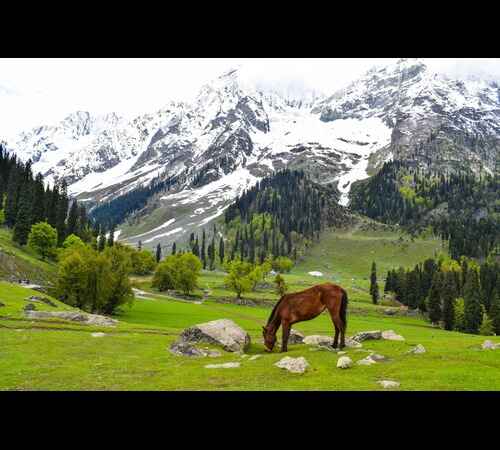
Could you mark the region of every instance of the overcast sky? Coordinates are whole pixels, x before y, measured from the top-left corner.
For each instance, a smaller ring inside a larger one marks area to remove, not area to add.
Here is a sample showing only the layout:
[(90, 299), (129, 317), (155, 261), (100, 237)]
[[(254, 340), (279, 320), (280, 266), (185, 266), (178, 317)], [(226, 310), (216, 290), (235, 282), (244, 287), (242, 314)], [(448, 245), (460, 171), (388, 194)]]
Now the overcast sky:
[[(240, 67), (248, 79), (267, 83), (274, 86), (280, 84), (297, 89), (306, 88), (329, 94), (342, 87), (374, 66), (395, 62), (399, 58), (303, 59), (187, 59), (0, 59), (0, 137), (39, 125), (53, 123), (65, 117), (68, 113), (78, 110), (86, 110), (96, 113), (117, 112), (132, 117), (138, 114), (155, 111), (171, 100), (190, 100), (195, 96), (201, 86), (230, 68)], [(464, 76), (474, 74), (500, 80), (500, 59), (428, 59), (423, 59), (430, 68), (454, 75)]]

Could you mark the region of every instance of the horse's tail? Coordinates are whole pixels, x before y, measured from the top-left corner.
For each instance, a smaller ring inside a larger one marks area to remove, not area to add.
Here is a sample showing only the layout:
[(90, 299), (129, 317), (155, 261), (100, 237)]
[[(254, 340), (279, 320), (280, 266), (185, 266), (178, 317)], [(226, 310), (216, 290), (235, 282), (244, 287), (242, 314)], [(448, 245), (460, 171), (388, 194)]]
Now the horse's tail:
[(343, 322), (345, 328), (347, 325), (347, 315), (348, 297), (347, 293), (343, 288), (342, 291), (342, 295), (340, 311), (340, 317)]

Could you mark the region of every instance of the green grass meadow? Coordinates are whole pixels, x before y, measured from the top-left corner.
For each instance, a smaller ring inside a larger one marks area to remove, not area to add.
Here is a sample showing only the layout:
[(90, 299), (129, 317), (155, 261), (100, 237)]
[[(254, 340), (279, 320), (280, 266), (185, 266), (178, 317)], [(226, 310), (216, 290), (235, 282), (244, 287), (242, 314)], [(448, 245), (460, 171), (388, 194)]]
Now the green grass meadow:
[[(500, 390), (500, 351), (482, 350), (481, 343), (487, 338), (436, 329), (419, 317), (383, 315), (384, 307), (372, 305), (369, 300), (367, 280), (372, 260), (379, 266), (379, 278), (388, 268), (401, 265), (409, 267), (440, 250), (440, 241), (417, 241), (404, 248), (394, 243), (398, 236), (391, 234), (344, 233), (327, 235), (293, 271), (284, 276), (292, 292), (326, 280), (336, 280), (349, 291), (348, 335), (365, 330), (393, 330), (406, 338), (404, 342), (382, 340), (363, 342), (363, 349), (373, 350), (391, 359), (371, 366), (354, 366), (346, 371), (336, 368), (337, 354), (326, 350), (315, 350), (304, 344), (290, 345), (287, 355), (293, 357), (304, 356), (311, 365), (305, 374), (292, 374), (273, 365), (285, 355), (276, 350), (272, 353), (265, 353), (260, 330), (271, 311), (268, 305), (277, 298), (270, 288), (244, 295), (259, 306), (246, 306), (220, 302), (220, 298), (234, 298), (234, 294), (224, 289), (222, 272), (203, 272), (199, 288), (209, 290), (206, 295), (200, 289), (193, 301), (174, 298), (151, 290), (149, 278), (135, 279), (133, 284), (148, 293), (136, 300), (131, 308), (124, 308), (117, 317), (119, 324), (115, 328), (80, 325), (60, 320), (31, 321), (24, 317), (22, 309), (28, 296), (41, 294), (6, 282), (0, 282), (0, 301), (6, 305), (0, 308), (0, 390), (379, 390), (383, 390), (376, 381), (387, 379), (401, 382), (400, 390)], [(217, 358), (190, 358), (173, 355), (167, 349), (183, 329), (194, 324), (222, 318), (232, 319), (250, 334), (252, 342), (247, 357), (225, 352)], [(293, 327), (308, 335), (314, 334), (333, 335), (333, 329), (329, 315), (323, 314), (314, 320), (297, 324)], [(238, 369), (206, 369), (204, 365), (234, 361), (242, 363)], [(55, 300), (57, 308), (37, 303), (37, 309), (57, 310), (72, 309)], [(347, 354), (356, 362), (368, 353), (347, 348)], [(423, 344), (427, 351), (423, 354), (406, 354), (415, 344)], [(325, 274), (323, 278), (310, 277), (307, 272), (317, 269)], [(91, 333), (97, 331), (106, 333), (105, 337), (92, 337)], [(251, 355), (260, 355), (259, 359), (249, 361)], [(500, 342), (500, 337), (491, 337), (493, 341)]]

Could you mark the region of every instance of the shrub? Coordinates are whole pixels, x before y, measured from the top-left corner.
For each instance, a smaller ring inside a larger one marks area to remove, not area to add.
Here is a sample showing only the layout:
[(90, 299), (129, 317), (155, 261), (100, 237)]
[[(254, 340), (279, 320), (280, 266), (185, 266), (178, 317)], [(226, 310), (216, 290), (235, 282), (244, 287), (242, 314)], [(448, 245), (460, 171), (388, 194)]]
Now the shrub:
[(191, 253), (187, 253), (181, 254), (179, 253), (175, 255), (170, 255), (163, 260), (157, 267), (153, 279), (152, 286), (162, 291), (169, 289), (174, 289), (179, 290), (188, 295), (197, 287), (197, 283), (201, 270), (202, 265), (200, 259)]
[(495, 334), (494, 332), (493, 321), (489, 318), (487, 314), (483, 314), (483, 319), (481, 325), (479, 329), (479, 334), (482, 335), (487, 336), (491, 336)]
[(226, 287), (234, 291), (239, 299), (241, 298), (241, 294), (250, 290), (253, 284), (250, 274), (253, 269), (252, 264), (236, 259), (226, 263), (225, 268), (228, 273), (224, 280)]
[(276, 287), (276, 292), (280, 298), (287, 292), (288, 288), (283, 277), (278, 273), (275, 278), (274, 280)]
[(286, 257), (278, 257), (273, 260), (272, 265), (273, 270), (280, 273), (290, 272), (293, 266), (293, 261), (290, 259)]
[(132, 270), (134, 274), (141, 275), (146, 275), (154, 272), (156, 265), (156, 260), (152, 253), (148, 250), (144, 250), (138, 251), (134, 250), (131, 254)]

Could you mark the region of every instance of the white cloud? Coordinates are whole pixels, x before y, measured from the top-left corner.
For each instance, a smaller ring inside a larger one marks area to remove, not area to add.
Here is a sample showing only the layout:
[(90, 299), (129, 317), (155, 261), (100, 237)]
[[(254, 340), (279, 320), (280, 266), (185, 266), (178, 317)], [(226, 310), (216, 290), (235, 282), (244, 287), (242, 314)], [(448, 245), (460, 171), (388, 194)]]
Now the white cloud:
[[(191, 100), (202, 85), (232, 67), (241, 66), (245, 77), (258, 84), (265, 85), (293, 94), (313, 90), (330, 94), (374, 66), (395, 62), (397, 58), (280, 59), (217, 59), (0, 59), (0, 136), (59, 120), (74, 110), (88, 110), (96, 113), (117, 112), (131, 117), (141, 113), (154, 111), (172, 100)], [(466, 59), (460, 60), (424, 59), (431, 68), (454, 75), (464, 76), (473, 74), (500, 79), (500, 59), (480, 60)]]

